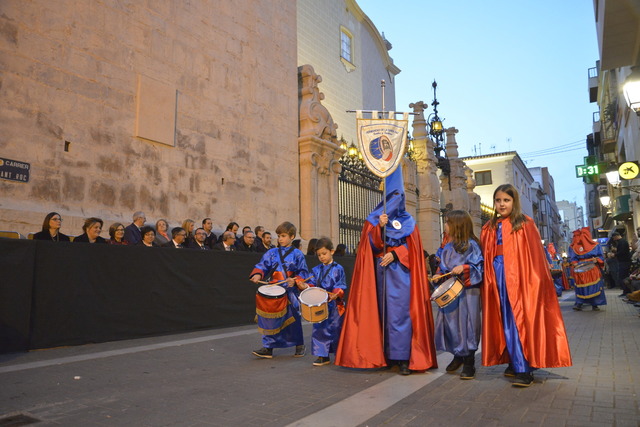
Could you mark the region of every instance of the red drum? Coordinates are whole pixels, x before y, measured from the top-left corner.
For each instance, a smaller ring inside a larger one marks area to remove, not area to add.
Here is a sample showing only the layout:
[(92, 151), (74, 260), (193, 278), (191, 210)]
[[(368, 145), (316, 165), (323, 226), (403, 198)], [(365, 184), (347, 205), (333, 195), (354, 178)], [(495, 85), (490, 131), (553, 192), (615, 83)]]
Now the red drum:
[(574, 266), (574, 271), (578, 273), (584, 273), (589, 271), (595, 268), (595, 264), (591, 262), (582, 262), (584, 263), (579, 263), (575, 268)]
[(288, 299), (286, 295), (286, 291), (283, 287), (276, 285), (263, 285), (258, 288), (256, 295), (256, 311), (258, 327), (261, 332), (266, 335), (272, 335), (278, 333), (285, 326), (285, 316), (287, 315)]

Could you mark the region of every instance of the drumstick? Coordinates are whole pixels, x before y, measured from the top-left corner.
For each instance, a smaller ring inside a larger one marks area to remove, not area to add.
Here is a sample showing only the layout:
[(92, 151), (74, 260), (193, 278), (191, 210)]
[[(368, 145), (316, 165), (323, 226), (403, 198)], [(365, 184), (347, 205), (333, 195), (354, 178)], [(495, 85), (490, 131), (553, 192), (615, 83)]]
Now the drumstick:
[[(271, 283), (263, 281), (259, 281), (256, 283), (263, 284), (269, 286), (274, 286), (282, 284), (288, 281), (287, 280), (287, 279), (277, 282), (273, 283)], [(303, 283), (313, 278), (313, 275), (302, 281)]]
[(433, 276), (430, 280), (431, 282), (435, 281), (452, 274), (452, 272), (448, 272), (450, 273), (447, 273), (440, 275)]

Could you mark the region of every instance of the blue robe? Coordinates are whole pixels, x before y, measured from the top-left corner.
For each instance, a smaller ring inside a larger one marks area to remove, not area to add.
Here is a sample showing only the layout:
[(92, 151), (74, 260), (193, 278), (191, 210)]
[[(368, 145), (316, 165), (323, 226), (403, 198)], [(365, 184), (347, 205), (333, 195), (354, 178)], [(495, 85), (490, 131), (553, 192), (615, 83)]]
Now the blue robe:
[[(535, 370), (529, 363), (524, 354), (521, 340), (514, 316), (513, 311), (507, 290), (504, 260), (504, 255), (499, 255), (494, 258), (493, 264), (500, 301), (501, 316), (506, 344), (506, 348), (510, 358), (510, 364), (516, 373), (529, 373)], [(503, 245), (502, 228), (502, 223), (499, 223), (496, 231), (498, 245)]]
[[(283, 278), (296, 277), (300, 279), (305, 279), (309, 276), (308, 269), (304, 255), (300, 250), (295, 249), (284, 257), (284, 269), (281, 262), (279, 252), (283, 255), (291, 248), (289, 247), (272, 248), (264, 254), (260, 262), (256, 265), (250, 276), (251, 277), (255, 274), (259, 274), (264, 278), (272, 278), (274, 282), (282, 280)], [(297, 286), (287, 287), (286, 283), (280, 285), (285, 288), (289, 303), (287, 306), (287, 312), (282, 320), (284, 325), (280, 331), (274, 334), (263, 334), (262, 340), (264, 348), (282, 348), (300, 345), (304, 345), (304, 340), (301, 321), (299, 299), (299, 290)]]
[[(592, 250), (583, 254), (577, 254), (572, 247), (569, 247), (568, 259), (574, 266), (575, 294), (576, 296), (575, 305), (580, 306), (587, 304), (594, 306), (607, 305), (606, 296), (604, 290), (604, 279), (601, 267), (604, 263), (604, 257), (600, 245), (595, 245)], [(595, 263), (595, 267), (587, 273), (581, 273), (575, 270), (575, 266), (579, 261), (596, 258)]]
[(459, 265), (465, 265), (463, 273), (459, 278), (465, 286), (461, 294), (452, 302), (444, 308), (439, 308), (435, 323), (435, 344), (437, 350), (450, 352), (456, 356), (467, 356), (476, 351), (480, 342), (481, 332), (481, 306), (480, 287), (483, 275), (483, 257), (479, 244), (471, 239), (468, 250), (462, 255), (455, 250), (452, 243), (447, 243), (440, 253), (440, 259), (439, 274), (449, 273), (455, 267)]
[[(338, 264), (333, 262), (328, 265), (320, 264), (313, 268), (312, 273), (313, 278), (308, 282), (313, 286), (321, 288), (328, 292), (340, 294), (337, 299), (328, 302), (328, 318), (321, 322), (313, 324), (312, 341), (312, 355), (322, 357), (328, 357), (330, 353), (336, 353), (341, 331), (343, 319), (343, 301), (341, 297), (346, 289), (346, 279), (344, 268)], [(317, 281), (322, 279), (322, 283)]]

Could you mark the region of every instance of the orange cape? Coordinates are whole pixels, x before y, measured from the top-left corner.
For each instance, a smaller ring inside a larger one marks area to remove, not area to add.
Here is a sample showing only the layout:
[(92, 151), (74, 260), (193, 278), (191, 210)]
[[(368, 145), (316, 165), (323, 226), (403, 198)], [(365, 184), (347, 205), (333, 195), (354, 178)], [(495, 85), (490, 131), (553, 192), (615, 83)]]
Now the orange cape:
[[(383, 333), (378, 308), (376, 286), (376, 272), (374, 256), (369, 240), (369, 234), (375, 226), (366, 221), (361, 234), (341, 336), (336, 354), (336, 365), (354, 368), (375, 368), (387, 366), (383, 345)], [(421, 371), (437, 366), (432, 312), (422, 245), (417, 227), (407, 238), (408, 254), (411, 281), (410, 288), (411, 295), (410, 306), (410, 314), (412, 326), (411, 356), (408, 364), (411, 370)]]
[[(502, 221), (502, 229), (504, 264), (507, 291), (525, 357), (531, 366), (535, 368), (571, 366), (572, 362), (565, 327), (539, 233), (532, 219), (528, 217), (521, 229), (514, 233), (509, 218)], [(482, 364), (486, 366), (508, 363), (509, 357), (506, 346), (500, 308), (500, 301), (493, 262), (497, 254), (496, 229), (491, 228), (490, 223), (486, 223), (482, 230), (481, 239), (484, 258), (484, 281), (482, 295), (483, 308), (482, 339)]]

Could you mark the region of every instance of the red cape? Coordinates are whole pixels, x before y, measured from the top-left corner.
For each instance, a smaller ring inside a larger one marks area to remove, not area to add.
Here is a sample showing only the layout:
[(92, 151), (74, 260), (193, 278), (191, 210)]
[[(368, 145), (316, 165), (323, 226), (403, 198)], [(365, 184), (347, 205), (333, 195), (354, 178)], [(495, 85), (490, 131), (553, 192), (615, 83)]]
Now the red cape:
[[(366, 221), (362, 231), (352, 278), (344, 323), (336, 355), (336, 365), (354, 368), (374, 368), (387, 366), (383, 348), (383, 334), (378, 309), (376, 287), (376, 274), (374, 256), (369, 240), (369, 233), (376, 227)], [(410, 268), (411, 288), (410, 314), (412, 327), (411, 357), (408, 365), (411, 370), (422, 371), (437, 366), (433, 321), (427, 275), (424, 259), (424, 252), (417, 227), (407, 238), (407, 261)], [(402, 255), (399, 261), (404, 261)]]
[[(507, 292), (522, 345), (525, 357), (531, 366), (537, 368), (571, 366), (572, 362), (565, 327), (539, 233), (532, 219), (527, 216), (527, 220), (519, 231), (512, 233), (512, 225), (508, 218), (502, 221), (503, 249)], [(496, 231), (488, 223), (482, 229), (481, 240), (484, 258), (484, 281), (482, 293), (483, 312), (482, 333), (482, 363), (486, 366), (508, 363), (509, 359), (502, 324), (499, 296), (493, 264), (497, 249), (496, 240)]]

